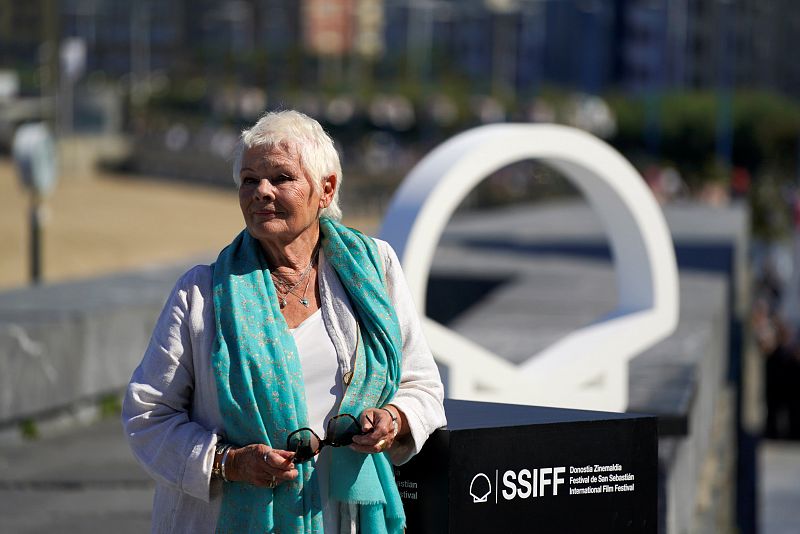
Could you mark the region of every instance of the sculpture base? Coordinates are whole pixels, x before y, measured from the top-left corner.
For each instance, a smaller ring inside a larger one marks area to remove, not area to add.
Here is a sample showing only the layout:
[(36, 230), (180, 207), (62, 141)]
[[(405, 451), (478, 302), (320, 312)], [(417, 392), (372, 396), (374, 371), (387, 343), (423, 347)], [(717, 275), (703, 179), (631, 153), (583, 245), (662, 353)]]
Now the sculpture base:
[(657, 533), (657, 439), (656, 418), (648, 416), (448, 400), (445, 404), (449, 427), (435, 431), (418, 455), (405, 465), (397, 467), (395, 474), (406, 512), (408, 534), (477, 533)]

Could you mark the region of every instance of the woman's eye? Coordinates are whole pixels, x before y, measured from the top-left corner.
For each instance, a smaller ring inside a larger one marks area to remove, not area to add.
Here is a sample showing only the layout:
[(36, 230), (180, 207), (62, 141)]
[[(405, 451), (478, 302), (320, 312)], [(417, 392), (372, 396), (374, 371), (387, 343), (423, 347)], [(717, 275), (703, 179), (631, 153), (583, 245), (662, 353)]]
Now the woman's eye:
[(256, 178), (247, 176), (247, 177), (242, 178), (241, 183), (244, 185), (253, 185), (257, 183), (258, 181)]

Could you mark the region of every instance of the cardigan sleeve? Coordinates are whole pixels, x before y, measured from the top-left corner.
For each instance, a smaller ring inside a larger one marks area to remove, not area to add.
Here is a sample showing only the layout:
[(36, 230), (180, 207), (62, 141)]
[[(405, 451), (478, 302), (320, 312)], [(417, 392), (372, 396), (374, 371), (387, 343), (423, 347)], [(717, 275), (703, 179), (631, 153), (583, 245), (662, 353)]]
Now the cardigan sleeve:
[(127, 388), (122, 411), (122, 423), (130, 446), (136, 458), (149, 475), (158, 482), (177, 489), (206, 502), (210, 501), (210, 476), (217, 436), (210, 430), (191, 420), (189, 415), (194, 387), (194, 375), (189, 317), (189, 294), (199, 266), (185, 274), (177, 283), (170, 295), (156, 324), (148, 347)]
[(431, 433), (435, 430), (447, 424), (443, 406), (444, 390), (438, 369), (424, 335), (418, 314), (396, 253), (388, 243), (377, 241), (383, 248), (388, 290), (396, 311), (400, 324), (403, 343), (401, 384), (391, 402), (405, 414), (410, 430), (410, 435), (395, 442), (388, 453), (394, 464), (399, 465), (406, 462), (420, 450)]

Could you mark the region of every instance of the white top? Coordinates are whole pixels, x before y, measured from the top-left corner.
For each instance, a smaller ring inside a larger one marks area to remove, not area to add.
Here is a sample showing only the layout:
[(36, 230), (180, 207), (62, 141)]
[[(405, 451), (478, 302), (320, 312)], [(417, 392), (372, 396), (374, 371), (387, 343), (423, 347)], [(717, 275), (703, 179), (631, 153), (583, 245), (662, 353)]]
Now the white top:
[[(294, 329), (290, 329), (296, 343), (302, 367), (309, 424), (321, 439), (325, 438), (325, 428), (328, 420), (336, 414), (344, 394), (335, 348), (323, 322), (320, 308)], [(320, 454), (314, 458), (320, 490), (320, 500), (323, 513), (324, 532), (337, 532), (339, 520), (339, 508), (327, 499), (330, 465), (330, 448), (323, 448)]]
[[(123, 403), (122, 420), (125, 433), (136, 458), (156, 482), (152, 519), (152, 532), (214, 533), (217, 524), (223, 481), (210, 478), (217, 436), (224, 428), (219, 408), (211, 357), (215, 334), (211, 267), (201, 264), (191, 269), (178, 280), (154, 328), (152, 338), (141, 363), (134, 372)], [(423, 334), (420, 322), (396, 254), (385, 241), (376, 240), (385, 268), (387, 291), (397, 313), (403, 343), (401, 384), (392, 401), (405, 415), (411, 435), (395, 441), (387, 452), (395, 464), (404, 463), (419, 451), (431, 432), (446, 424), (442, 402), (443, 389), (438, 370)], [(357, 344), (357, 322), (345, 290), (330, 264), (320, 255), (320, 290), (322, 319), (336, 353), (340, 377), (351, 370)], [(349, 525), (355, 526), (351, 515)]]
[(344, 395), (335, 347), (332, 342), (323, 322), (320, 308), (294, 329), (290, 329), (297, 347), (303, 373), (309, 424), (321, 439), (325, 437), (325, 426), (328, 420), (338, 412), (338, 407)]

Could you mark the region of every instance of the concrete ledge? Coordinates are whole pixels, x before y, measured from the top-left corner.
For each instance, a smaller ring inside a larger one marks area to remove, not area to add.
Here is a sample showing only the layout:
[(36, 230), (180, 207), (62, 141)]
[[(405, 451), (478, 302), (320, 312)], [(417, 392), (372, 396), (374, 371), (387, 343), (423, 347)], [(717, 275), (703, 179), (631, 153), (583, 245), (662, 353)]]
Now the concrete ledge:
[(156, 319), (170, 290), (185, 266), (178, 266), (75, 282), (40, 286), (0, 293), (0, 426), (6, 426), (28, 418), (34, 418), (80, 401), (119, 390), (126, 385), (148, 342)]
[[(724, 385), (724, 372), (727, 360), (727, 341), (729, 334), (727, 305), (728, 301), (728, 285), (723, 276), (682, 271), (680, 284), (681, 298), (681, 313), (678, 328), (674, 334), (633, 360), (630, 366), (629, 387), (630, 396), (629, 411), (659, 415), (659, 431), (661, 436), (687, 436), (696, 429), (701, 433), (711, 420), (692, 421), (692, 414), (698, 408), (708, 404), (710, 395)], [(702, 410), (709, 416), (707, 407)]]

